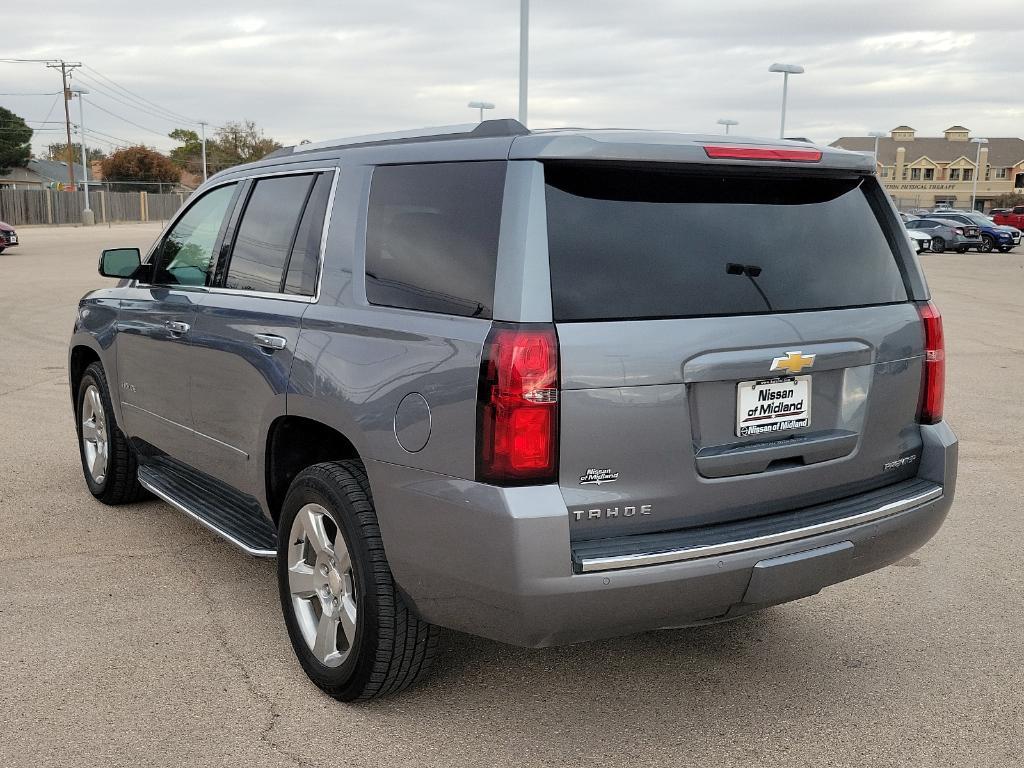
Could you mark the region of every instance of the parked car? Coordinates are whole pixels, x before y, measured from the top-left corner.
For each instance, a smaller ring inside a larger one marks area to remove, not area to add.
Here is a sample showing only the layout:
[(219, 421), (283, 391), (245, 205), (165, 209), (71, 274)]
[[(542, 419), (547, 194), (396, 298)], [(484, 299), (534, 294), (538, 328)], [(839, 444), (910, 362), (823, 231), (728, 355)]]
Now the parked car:
[(485, 121), (476, 127), (299, 145), (211, 177), (172, 220), (143, 260), (136, 248), (104, 251), (100, 273), (123, 281), (82, 298), (69, 347), (70, 385), (85, 484), (102, 503), (129, 503), (148, 490), (251, 554), (276, 558), (283, 620), (301, 667), (315, 684), (341, 700), (363, 699), (402, 689), (423, 675), (436, 653), (438, 625), (521, 646), (541, 647), (733, 618), (899, 561), (934, 536), (953, 501), (958, 440), (943, 418), (944, 345), (941, 322), (919, 264), (869, 157), (831, 147), (662, 133), (570, 130), (532, 133), (514, 121)]
[(997, 249), (1005, 253), (1020, 244), (1020, 231), (1013, 228), (996, 224), (993, 220), (977, 212), (947, 212), (930, 214), (924, 218), (930, 218), (956, 222), (967, 228), (975, 227), (979, 230), (983, 244), (978, 248), (979, 252), (990, 252)]
[(1007, 225), (1015, 227), (1019, 229), (1024, 229), (1024, 206), (1015, 206), (1007, 212), (994, 213), (993, 218), (996, 224)]
[(0, 221), (0, 254), (7, 248), (15, 246), (19, 244), (18, 236), (16, 231), (12, 226)]
[(931, 251), (941, 253), (947, 250), (954, 250), (960, 253), (966, 253), (969, 249), (982, 247), (983, 243), (978, 227), (974, 225), (964, 225), (959, 222), (940, 218), (919, 218), (906, 223), (906, 228), (922, 231), (931, 236), (932, 240)]
[(916, 253), (920, 254), (925, 251), (931, 251), (932, 239), (928, 233), (913, 229), (907, 229), (907, 234), (915, 248)]

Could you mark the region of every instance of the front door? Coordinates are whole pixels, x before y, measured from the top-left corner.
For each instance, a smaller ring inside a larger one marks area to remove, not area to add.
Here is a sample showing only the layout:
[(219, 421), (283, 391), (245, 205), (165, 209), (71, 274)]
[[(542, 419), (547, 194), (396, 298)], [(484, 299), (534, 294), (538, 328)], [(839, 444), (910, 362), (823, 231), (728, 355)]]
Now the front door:
[(286, 413), (288, 383), (302, 316), (315, 296), (326, 209), (334, 178), (334, 172), (305, 173), (257, 178), (247, 188), (242, 212), (226, 235), (218, 281), (198, 309), (193, 331), (192, 398), (196, 466), (240, 491), (261, 499), (264, 488), (265, 435), (273, 421)]
[(212, 279), (215, 249), (237, 188), (237, 184), (228, 184), (209, 191), (190, 204), (153, 250), (149, 261), (155, 266), (150, 284), (138, 284), (126, 289), (121, 304), (117, 329), (117, 361), (124, 430), (144, 453), (163, 453), (186, 461), (193, 445), (189, 376), (191, 347), (197, 308), (206, 297), (206, 287)]

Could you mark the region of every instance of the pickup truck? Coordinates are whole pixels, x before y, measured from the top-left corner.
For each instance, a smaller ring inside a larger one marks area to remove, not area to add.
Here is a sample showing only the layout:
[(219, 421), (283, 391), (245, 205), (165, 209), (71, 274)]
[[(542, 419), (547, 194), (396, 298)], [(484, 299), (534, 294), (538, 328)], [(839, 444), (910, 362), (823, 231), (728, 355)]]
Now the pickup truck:
[(996, 213), (992, 216), (996, 224), (1004, 225), (1013, 226), (1019, 229), (1024, 229), (1024, 205), (1013, 207), (1009, 212)]

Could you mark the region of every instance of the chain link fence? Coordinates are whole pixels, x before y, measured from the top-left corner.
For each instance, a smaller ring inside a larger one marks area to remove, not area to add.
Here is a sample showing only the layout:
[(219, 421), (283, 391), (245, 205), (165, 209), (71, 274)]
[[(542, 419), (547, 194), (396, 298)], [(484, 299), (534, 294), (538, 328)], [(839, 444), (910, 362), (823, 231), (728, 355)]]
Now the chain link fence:
[[(12, 225), (49, 224), (81, 224), (85, 192), (67, 192), (45, 189), (5, 189), (0, 186), (0, 220)], [(105, 190), (89, 191), (89, 204), (94, 213), (95, 223), (167, 221), (183, 204), (190, 194), (186, 192), (153, 193), (147, 192), (113, 192)]]

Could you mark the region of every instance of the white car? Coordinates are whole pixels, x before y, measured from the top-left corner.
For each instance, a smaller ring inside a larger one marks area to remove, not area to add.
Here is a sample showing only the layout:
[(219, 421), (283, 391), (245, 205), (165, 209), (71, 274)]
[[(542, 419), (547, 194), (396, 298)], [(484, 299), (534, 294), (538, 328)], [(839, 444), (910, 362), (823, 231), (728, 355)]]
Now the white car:
[(930, 235), (920, 230), (908, 229), (907, 232), (913, 246), (918, 254), (931, 250), (932, 239)]

